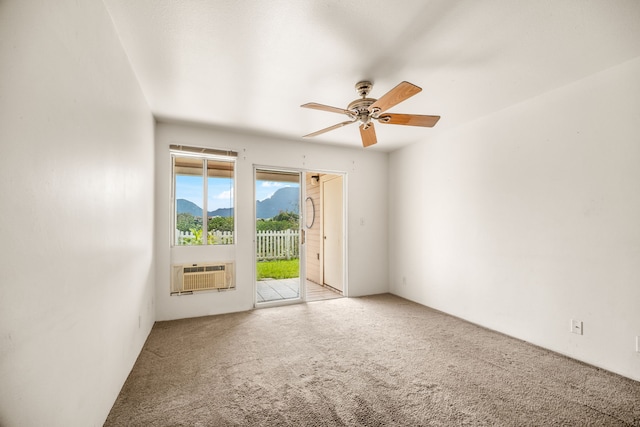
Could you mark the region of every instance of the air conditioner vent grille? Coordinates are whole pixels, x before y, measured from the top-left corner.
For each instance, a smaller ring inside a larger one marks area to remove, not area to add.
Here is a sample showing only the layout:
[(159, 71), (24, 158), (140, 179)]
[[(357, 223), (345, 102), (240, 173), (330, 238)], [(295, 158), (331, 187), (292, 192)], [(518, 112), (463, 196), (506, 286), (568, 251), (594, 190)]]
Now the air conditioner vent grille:
[(185, 292), (192, 293), (193, 291), (216, 290), (222, 290), (235, 288), (235, 278), (233, 272), (233, 263), (229, 262), (228, 263), (212, 264), (200, 264), (174, 265), (172, 278), (171, 289), (171, 294), (179, 294)]

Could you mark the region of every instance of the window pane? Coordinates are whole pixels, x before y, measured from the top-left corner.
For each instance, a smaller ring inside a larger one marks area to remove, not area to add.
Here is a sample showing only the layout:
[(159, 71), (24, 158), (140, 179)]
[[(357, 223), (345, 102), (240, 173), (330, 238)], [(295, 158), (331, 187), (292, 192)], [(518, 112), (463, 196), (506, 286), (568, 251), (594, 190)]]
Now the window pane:
[(175, 209), (175, 222), (176, 226), (175, 237), (175, 245), (199, 245), (203, 244), (203, 196), (204, 192), (203, 179), (203, 173), (204, 161), (201, 159), (185, 157), (174, 157), (174, 168), (175, 180), (174, 184), (176, 204)]
[(231, 161), (212, 159), (207, 159), (208, 180), (207, 184), (208, 190), (207, 198), (208, 220), (208, 244), (234, 244), (234, 179), (233, 181), (235, 163)]

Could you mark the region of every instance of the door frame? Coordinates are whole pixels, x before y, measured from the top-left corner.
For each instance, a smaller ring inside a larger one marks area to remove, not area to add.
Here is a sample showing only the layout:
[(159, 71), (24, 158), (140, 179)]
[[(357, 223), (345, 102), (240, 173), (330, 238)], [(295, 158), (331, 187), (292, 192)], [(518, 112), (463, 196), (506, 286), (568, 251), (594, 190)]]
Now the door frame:
[[(348, 237), (349, 233), (348, 220), (348, 195), (347, 191), (348, 185), (348, 173), (343, 171), (315, 169), (309, 169), (304, 173), (318, 173), (327, 175), (342, 176), (342, 230), (343, 234), (342, 251), (342, 282), (343, 286), (342, 297), (349, 297), (348, 271), (349, 267), (348, 246)], [(320, 238), (320, 281), (324, 284), (324, 239)], [(322, 210), (324, 208), (324, 196), (322, 186), (321, 186), (320, 194)], [(322, 221), (321, 236), (324, 234), (324, 221)], [(324, 179), (321, 176), (319, 184)]]
[[(347, 192), (348, 172), (322, 169), (296, 168), (257, 164), (253, 164), (253, 180), (252, 184), (253, 190), (253, 242), (252, 246), (253, 270), (253, 308), (263, 308), (302, 303), (306, 301), (306, 244), (300, 244), (300, 267), (299, 271), (300, 283), (300, 294), (298, 298), (257, 303), (257, 255), (256, 251), (257, 233), (255, 225), (257, 213), (256, 188), (257, 170), (292, 173), (299, 173), (300, 179), (299, 222), (300, 232), (305, 233), (304, 227), (305, 221), (304, 210), (306, 194), (306, 173), (317, 173), (342, 176), (342, 191), (343, 207), (342, 211), (343, 237), (342, 247), (343, 251), (343, 264), (342, 268), (343, 284), (343, 297), (348, 297), (348, 220), (348, 201)], [(321, 265), (324, 266), (324, 247), (322, 247), (321, 256)], [(323, 272), (321, 276), (324, 282)]]

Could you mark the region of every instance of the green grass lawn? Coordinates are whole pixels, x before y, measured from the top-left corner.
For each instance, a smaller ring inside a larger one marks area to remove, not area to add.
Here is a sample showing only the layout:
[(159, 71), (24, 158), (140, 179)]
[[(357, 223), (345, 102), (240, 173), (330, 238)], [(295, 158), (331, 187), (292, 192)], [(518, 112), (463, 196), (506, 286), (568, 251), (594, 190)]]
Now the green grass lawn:
[(261, 280), (266, 278), (281, 279), (299, 277), (299, 258), (288, 260), (262, 261), (257, 263), (257, 280)]

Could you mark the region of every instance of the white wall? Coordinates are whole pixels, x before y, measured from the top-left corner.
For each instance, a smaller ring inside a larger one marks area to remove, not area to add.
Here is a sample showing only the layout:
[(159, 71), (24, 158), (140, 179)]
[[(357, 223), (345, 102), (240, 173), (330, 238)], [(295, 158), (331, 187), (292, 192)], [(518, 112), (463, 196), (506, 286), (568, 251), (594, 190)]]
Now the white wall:
[[(636, 59), (509, 108), (428, 141), (393, 153), (390, 158), (390, 278), (393, 293), (640, 381), (640, 353), (635, 352), (635, 337), (640, 335), (640, 61)], [(569, 333), (571, 318), (584, 321), (584, 336)]]
[[(156, 204), (157, 320), (164, 320), (240, 311), (251, 309), (254, 303), (254, 188), (253, 175), (254, 165), (327, 171), (345, 172), (347, 176), (348, 220), (348, 296), (357, 296), (388, 292), (387, 245), (387, 192), (388, 158), (387, 154), (358, 149), (348, 149), (297, 141), (292, 141), (184, 124), (160, 123), (156, 127)], [(171, 214), (171, 178), (169, 148), (170, 144), (228, 149), (239, 152), (237, 164), (236, 202), (237, 244), (231, 247), (183, 247), (170, 249)], [(202, 292), (195, 295), (169, 296), (170, 265), (174, 263), (228, 260), (236, 260), (236, 290), (221, 292)]]
[(102, 1), (10, 1), (0, 1), (0, 242), (0, 426), (101, 426), (135, 361), (154, 321), (153, 294), (154, 265), (153, 260), (154, 185), (153, 120)]

